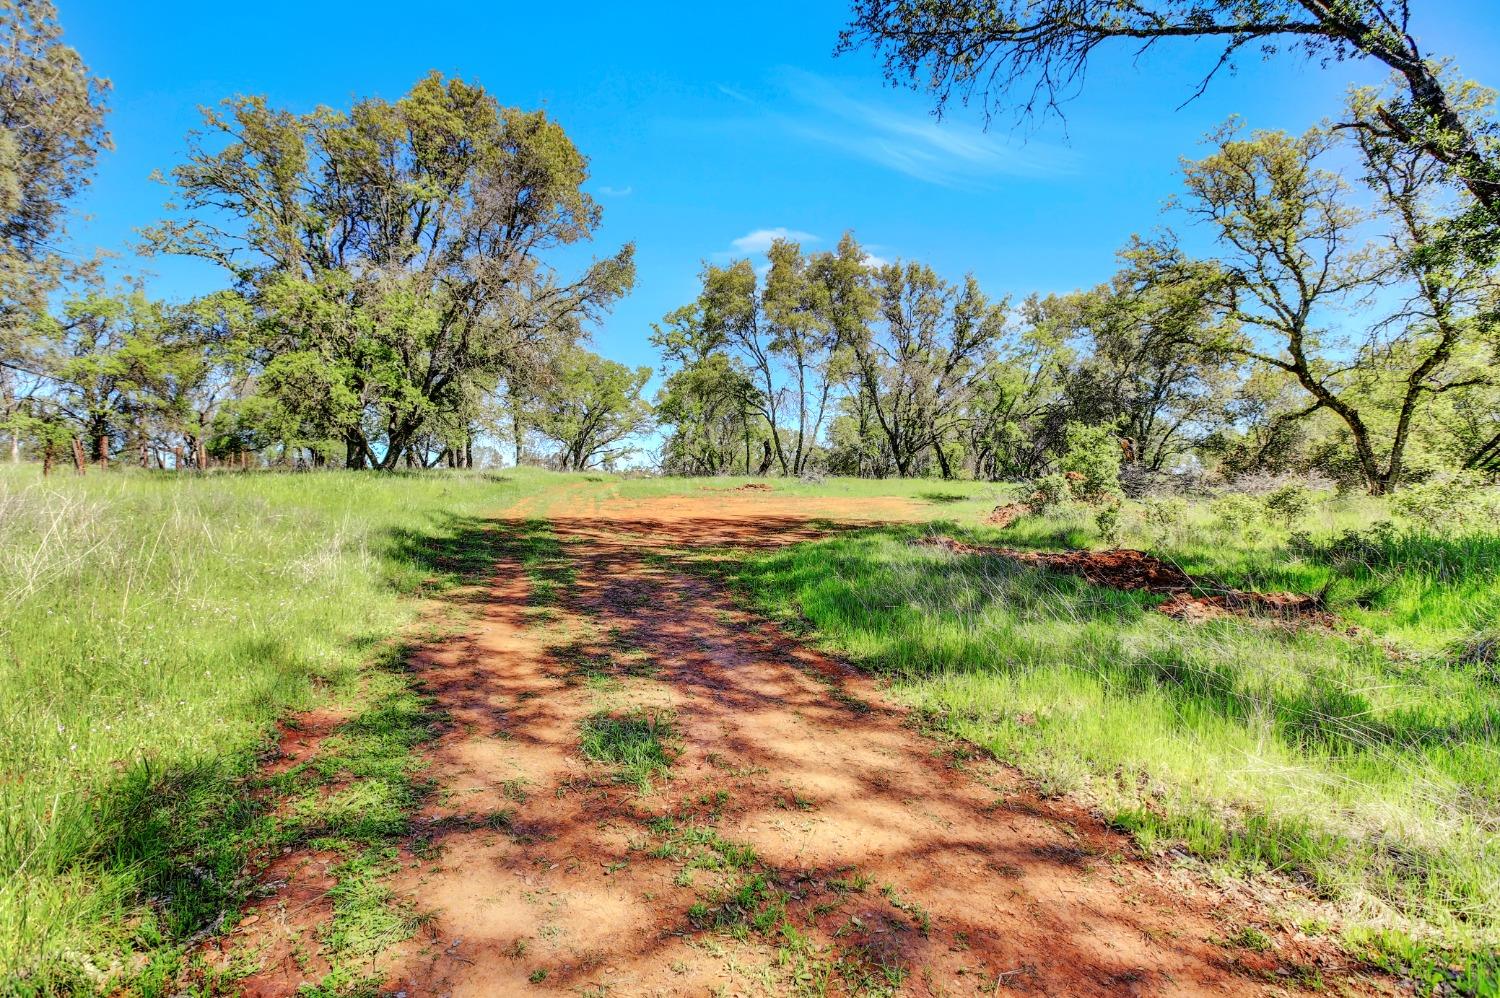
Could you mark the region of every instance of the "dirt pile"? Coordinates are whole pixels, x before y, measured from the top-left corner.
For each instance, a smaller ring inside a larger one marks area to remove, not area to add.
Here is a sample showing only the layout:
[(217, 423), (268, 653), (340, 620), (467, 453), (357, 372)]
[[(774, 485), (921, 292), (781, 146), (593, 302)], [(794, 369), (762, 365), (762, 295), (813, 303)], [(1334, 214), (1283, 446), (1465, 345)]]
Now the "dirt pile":
[(1321, 598), (1313, 595), (1250, 592), (1217, 586), (1205, 580), (1196, 579), (1178, 567), (1141, 551), (1126, 549), (1099, 551), (1043, 552), (966, 544), (941, 535), (918, 542), (964, 554), (993, 556), (1081, 577), (1092, 584), (1127, 591), (1140, 591), (1170, 596), (1155, 609), (1177, 619), (1207, 619), (1232, 613), (1332, 623), (1332, 617), (1325, 612)]
[(1003, 528), (1008, 526), (1024, 515), (1029, 512), (1029, 507), (1022, 503), (1012, 503), (998, 506), (987, 516), (984, 523)]

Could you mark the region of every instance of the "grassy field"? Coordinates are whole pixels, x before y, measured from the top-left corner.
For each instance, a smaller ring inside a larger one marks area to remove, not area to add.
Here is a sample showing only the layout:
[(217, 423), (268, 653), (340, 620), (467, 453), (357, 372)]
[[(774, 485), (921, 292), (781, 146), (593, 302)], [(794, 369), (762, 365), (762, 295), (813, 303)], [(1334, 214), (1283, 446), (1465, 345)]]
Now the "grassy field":
[(0, 992), (72, 993), (124, 974), (163, 980), (183, 941), (204, 929), (245, 889), (238, 873), (262, 812), (241, 790), (277, 719), (292, 709), (337, 701), (360, 703), (386, 721), (402, 694), (400, 679), (376, 668), (390, 662), (390, 638), (415, 618), (422, 596), (455, 582), (467, 567), (460, 560), (434, 561), (474, 518), (546, 487), (550, 476), (437, 475), (380, 477), (344, 473), (193, 477), (118, 473), (40, 478), (31, 467), (0, 472), (0, 656), (6, 663), (0, 698), (0, 918)]
[(978, 543), (1045, 548), (1104, 546), (1087, 509), (1024, 517), (1004, 531), (962, 521), (870, 530), (760, 555), (740, 567), (738, 579), (773, 614), (802, 623), (820, 643), (889, 679), (895, 692), (936, 728), (971, 739), (1028, 772), (1047, 790), (1084, 795), (1152, 851), (1178, 845), (1229, 873), (1276, 870), (1309, 886), (1352, 942), (1435, 982), (1452, 979), (1449, 960), (1464, 962), (1474, 990), (1500, 986), (1494, 953), (1500, 942), (1500, 682), (1490, 628), (1500, 615), (1500, 537), (1488, 515), (1441, 534), (1375, 500), (1325, 497), (1292, 523), (1227, 521), (1205, 502), (1172, 509), (1166, 527), (1139, 505), (1127, 508), (1123, 540), (1230, 586), (1328, 593), (1329, 605), (1356, 634), (1231, 618), (1190, 625), (1149, 611), (1157, 597), (1097, 588), (1080, 580), (909, 543), (933, 530)]
[[(979, 543), (1055, 549), (1104, 545), (1092, 512), (1077, 507), (993, 529), (981, 517), (1015, 490), (982, 483), (830, 481), (773, 483), (780, 494), (913, 498), (933, 522), (859, 530), (790, 548), (740, 555), (727, 569), (758, 603), (819, 643), (882, 675), (932, 728), (971, 739), (1030, 774), (1044, 789), (1088, 800), (1151, 851), (1179, 847), (1227, 875), (1277, 870), (1324, 900), (1286, 909), (1311, 932), (1340, 931), (1355, 945), (1435, 983), (1454, 979), (1449, 961), (1466, 962), (1469, 990), (1483, 992), (1500, 942), (1500, 634), (1500, 517), (1482, 509), (1457, 524), (1405, 514), (1382, 501), (1324, 496), (1290, 522), (1207, 504), (1127, 507), (1120, 543), (1150, 550), (1198, 575), (1243, 588), (1324, 592), (1346, 631), (1231, 618), (1191, 624), (1151, 612), (1155, 598), (911, 543), (932, 531)], [(325, 945), (349, 966), (414, 927), (379, 885), (423, 784), (414, 752), (434, 720), (401, 669), (400, 633), (419, 617), (426, 597), (483, 577), (502, 542), (521, 555), (542, 606), (573, 582), (566, 572), (547, 574), (546, 513), (615, 497), (638, 499), (738, 486), (744, 479), (682, 480), (521, 473), (164, 475), (110, 473), (40, 479), (31, 468), (0, 471), (0, 654), (8, 665), (0, 690), (0, 930), (0, 993), (74, 993), (128, 980), (137, 994), (168, 993), (187, 943), (239, 905), (246, 855), (269, 844), (310, 841), (339, 851), (333, 934)], [(659, 775), (671, 735), (614, 715), (591, 719), (581, 732), (585, 753), (642, 785)], [(279, 719), (296, 709), (335, 703), (347, 719), (317, 759), (269, 782), (252, 777)], [(483, 514), (535, 498), (513, 535), (488, 542)], [(325, 980), (328, 993), (348, 992), (359, 981), (353, 968)]]

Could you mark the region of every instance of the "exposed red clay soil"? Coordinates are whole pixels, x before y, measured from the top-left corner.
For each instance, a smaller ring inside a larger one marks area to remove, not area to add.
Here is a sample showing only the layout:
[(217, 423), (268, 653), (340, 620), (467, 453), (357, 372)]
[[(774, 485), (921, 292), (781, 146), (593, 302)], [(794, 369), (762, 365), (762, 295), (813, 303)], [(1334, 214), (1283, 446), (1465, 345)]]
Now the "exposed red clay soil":
[[(1248, 897), (1160, 863), (1135, 858), (1130, 843), (1073, 802), (1041, 798), (1019, 775), (963, 744), (930, 739), (868, 679), (738, 607), (714, 582), (673, 564), (681, 548), (786, 544), (815, 534), (814, 521), (921, 515), (914, 503), (719, 496), (638, 501), (560, 502), (551, 521), (573, 575), (557, 603), (539, 605), (517, 555), (501, 554), (489, 584), (460, 596), (475, 616), (465, 636), (420, 651), (412, 666), (450, 722), (425, 752), (436, 787), (419, 819), (420, 857), (406, 848), (392, 888), (433, 917), (417, 937), (393, 947), (365, 968), (406, 997), (556, 993), (627, 995), (788, 994), (826, 974), (829, 993), (974, 994), (1128, 995), (1293, 993), (1297, 974), (1315, 971), (1336, 993), (1372, 990), (1331, 946), (1281, 930)], [(243, 983), (248, 995), (285, 995), (318, 978), (317, 933), (329, 884), (320, 857), (285, 857), (272, 874), (283, 881), (231, 951), (262, 952), (261, 971)], [(580, 754), (579, 725), (591, 715), (634, 711), (675, 721), (671, 774), (643, 794)], [(760, 876), (807, 945), (742, 924), (725, 898), (737, 881), (690, 841), (694, 835), (753, 848), (756, 860), (740, 877)], [(1276, 940), (1274, 954), (1232, 948), (1220, 941), (1252, 923)], [(515, 507), (497, 525), (502, 538), (539, 513), (532, 502)]]
[[(1043, 552), (999, 547), (971, 545), (943, 536), (921, 539), (920, 544), (945, 548), (956, 553), (997, 557), (1081, 577), (1093, 584), (1117, 589), (1167, 595), (1171, 597), (1156, 607), (1159, 612), (1181, 619), (1206, 619), (1231, 613), (1303, 620), (1332, 626), (1335, 622), (1318, 596), (1278, 592), (1260, 593), (1219, 587), (1191, 576), (1178, 567), (1140, 551), (1129, 549), (1096, 551)], [(1206, 596), (1193, 592), (1212, 589)]]
[(1012, 503), (998, 506), (985, 518), (985, 523), (1003, 528), (1010, 525), (1022, 516), (1029, 512), (1029, 507), (1021, 503)]

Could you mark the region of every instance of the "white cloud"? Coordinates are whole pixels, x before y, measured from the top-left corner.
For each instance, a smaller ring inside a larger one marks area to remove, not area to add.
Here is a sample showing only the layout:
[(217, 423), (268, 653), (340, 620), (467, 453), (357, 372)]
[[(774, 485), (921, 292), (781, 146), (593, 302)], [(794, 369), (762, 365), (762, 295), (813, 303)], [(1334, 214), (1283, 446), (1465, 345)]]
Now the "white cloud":
[(633, 186), (627, 186), (623, 188), (616, 188), (608, 185), (604, 185), (599, 188), (600, 193), (609, 197), (623, 197), (628, 196), (633, 193)]
[(732, 240), (731, 244), (735, 251), (744, 254), (754, 254), (767, 252), (776, 240), (789, 240), (800, 243), (814, 243), (819, 241), (817, 236), (803, 231), (780, 227), (758, 229)]
[(866, 268), (874, 269), (888, 266), (892, 261), (889, 259), (875, 254), (867, 253), (863, 257), (862, 262)]
[(928, 113), (907, 111), (851, 96), (835, 84), (809, 72), (787, 69), (779, 74), (793, 110), (772, 112), (770, 117), (786, 131), (927, 182), (952, 187), (983, 186), (987, 179), (1002, 175), (1037, 178), (1077, 172), (1077, 156), (1066, 148), (1042, 142), (1015, 143), (953, 118), (941, 123)]

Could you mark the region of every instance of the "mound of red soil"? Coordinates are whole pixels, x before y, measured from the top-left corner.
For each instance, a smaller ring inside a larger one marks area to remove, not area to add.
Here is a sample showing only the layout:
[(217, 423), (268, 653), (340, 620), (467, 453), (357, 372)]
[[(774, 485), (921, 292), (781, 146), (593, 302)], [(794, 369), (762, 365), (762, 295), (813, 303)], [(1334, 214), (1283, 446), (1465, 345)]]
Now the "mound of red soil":
[(747, 483), (737, 487), (733, 491), (752, 492), (768, 492), (773, 491), (772, 486), (764, 483)]
[(1029, 511), (1027, 505), (1020, 503), (1013, 503), (997, 506), (985, 520), (985, 523), (1003, 528), (1008, 526), (1020, 517)]
[(1209, 619), (1231, 613), (1249, 614), (1302, 620), (1334, 627), (1336, 622), (1332, 615), (1323, 610), (1321, 601), (1317, 596), (1286, 593), (1260, 593), (1232, 590), (1219, 594), (1199, 596), (1188, 593), (1178, 593), (1155, 607), (1158, 611), (1177, 619), (1192, 620)]
[[(1140, 551), (1125, 548), (1102, 551), (1042, 552), (970, 545), (940, 536), (919, 542), (960, 553), (993, 556), (1081, 577), (1093, 584), (1123, 590), (1169, 595), (1156, 609), (1177, 619), (1205, 619), (1232, 613), (1331, 621), (1318, 596), (1283, 593), (1261, 593), (1227, 589), (1193, 578), (1180, 568)], [(1194, 590), (1209, 590), (1209, 595), (1195, 595)]]

